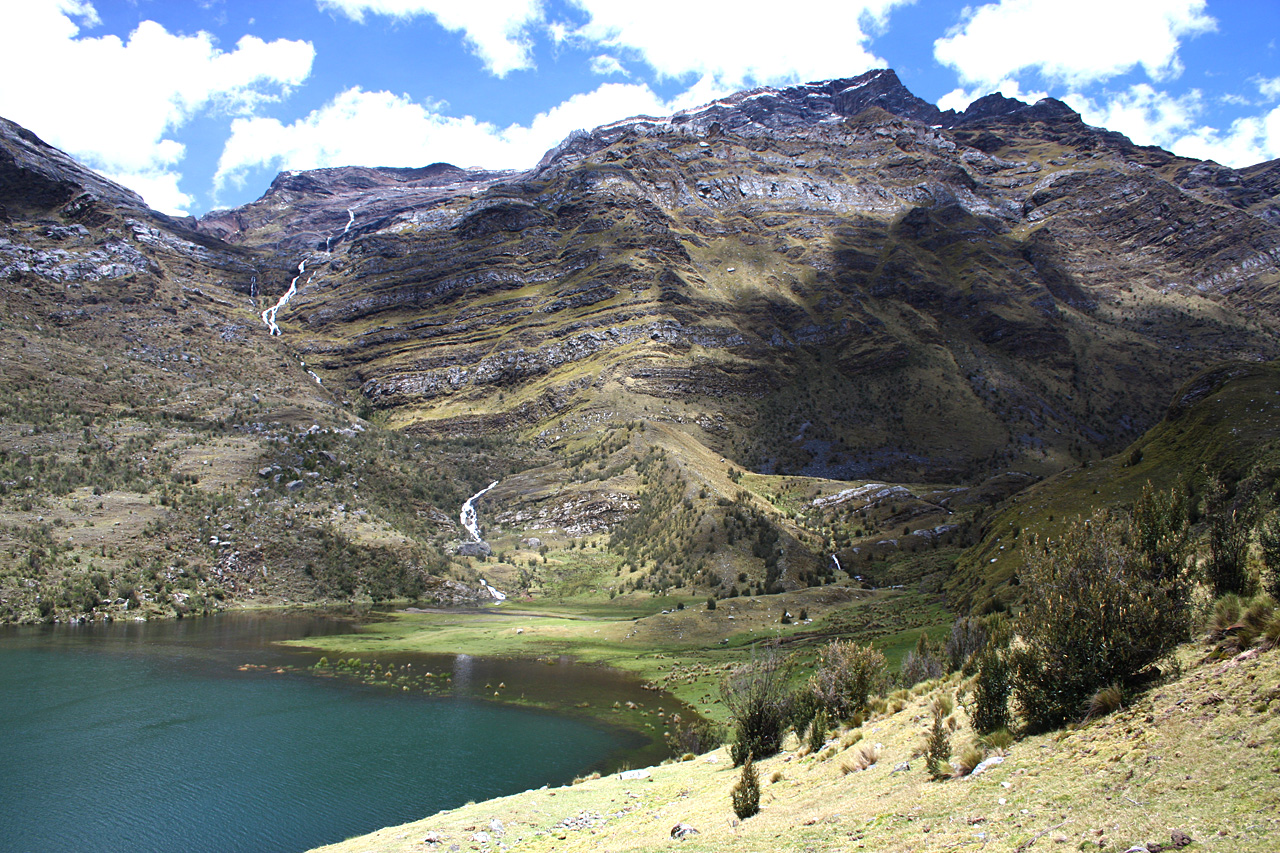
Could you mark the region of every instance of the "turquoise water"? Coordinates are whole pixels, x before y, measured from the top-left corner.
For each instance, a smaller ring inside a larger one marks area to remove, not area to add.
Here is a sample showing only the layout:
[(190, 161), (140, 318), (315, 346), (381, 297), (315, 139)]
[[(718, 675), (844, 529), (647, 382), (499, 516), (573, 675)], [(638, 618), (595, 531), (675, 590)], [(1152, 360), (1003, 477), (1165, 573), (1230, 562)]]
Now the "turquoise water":
[[(468, 694), (488, 679), (487, 662), (466, 658), (435, 659), (432, 666), (453, 666), (458, 691), (443, 697), (397, 692), (275, 668), (307, 666), (315, 656), (272, 647), (272, 640), (348, 630), (342, 621), (311, 618), (225, 616), (185, 622), (6, 631), (0, 638), (0, 851), (299, 851), (464, 804), (547, 784), (561, 785), (586, 769), (606, 766), (640, 745), (641, 738), (579, 719), (484, 703)], [(584, 668), (504, 661), (497, 664), (508, 682), (559, 690), (567, 697), (624, 688), (614, 675)], [(271, 667), (245, 671), (243, 664)]]

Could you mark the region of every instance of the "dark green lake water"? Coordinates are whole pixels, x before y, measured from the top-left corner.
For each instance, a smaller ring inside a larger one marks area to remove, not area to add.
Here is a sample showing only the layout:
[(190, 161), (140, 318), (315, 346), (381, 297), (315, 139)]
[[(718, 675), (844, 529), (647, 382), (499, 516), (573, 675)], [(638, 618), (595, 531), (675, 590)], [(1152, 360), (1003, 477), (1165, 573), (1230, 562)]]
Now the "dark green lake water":
[[(273, 646), (276, 640), (351, 630), (347, 622), (319, 617), (226, 615), (200, 620), (0, 631), (0, 851), (251, 851), (299, 851), (464, 804), (547, 784), (558, 785), (591, 768), (607, 769), (644, 751), (645, 738), (580, 718), (495, 705), (475, 698), (500, 679), (512, 690), (554, 693), (569, 706), (574, 700), (607, 702), (634, 697), (640, 689), (613, 672), (588, 667), (453, 657), (417, 659), (419, 667), (452, 668), (451, 694), (443, 696), (398, 692), (276, 667), (306, 668), (318, 656)], [(241, 670), (245, 664), (270, 668)]]

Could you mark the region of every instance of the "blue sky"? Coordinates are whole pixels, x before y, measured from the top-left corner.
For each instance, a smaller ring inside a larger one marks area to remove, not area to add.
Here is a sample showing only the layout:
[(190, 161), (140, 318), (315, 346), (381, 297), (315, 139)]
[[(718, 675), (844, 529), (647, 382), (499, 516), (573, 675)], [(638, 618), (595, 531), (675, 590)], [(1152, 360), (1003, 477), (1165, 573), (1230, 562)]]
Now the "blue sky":
[(440, 161), (489, 168), (527, 168), (570, 132), (637, 114), (666, 115), (745, 88), (857, 75), (873, 67), (893, 67), (913, 93), (956, 110), (991, 90), (1032, 101), (1047, 95), (1066, 100), (1091, 123), (1124, 132), (1136, 141), (1239, 167), (1280, 156), (1280, 0), (855, 0), (761, 4), (647, 0), (95, 0), (0, 0), (0, 113), (138, 192), (156, 209), (194, 215), (258, 198), (278, 171), (340, 165), (418, 166)]

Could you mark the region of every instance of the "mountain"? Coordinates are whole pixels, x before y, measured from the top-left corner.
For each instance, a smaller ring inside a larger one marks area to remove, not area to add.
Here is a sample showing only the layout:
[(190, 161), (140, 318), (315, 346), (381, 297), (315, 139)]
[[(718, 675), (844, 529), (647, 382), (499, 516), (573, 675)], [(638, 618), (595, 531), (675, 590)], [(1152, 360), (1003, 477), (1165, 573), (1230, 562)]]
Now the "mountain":
[[(354, 167), (282, 173), (258, 202), (191, 220), (167, 218), (8, 121), (0, 125), (0, 275), (4, 275), (0, 536), (0, 619), (108, 610), (122, 599), (163, 610), (183, 601), (381, 597), (437, 591), (446, 574), (475, 585), (481, 571), (520, 590), (703, 594), (790, 588), (830, 580), (835, 562), (865, 558), (864, 579), (941, 583), (988, 508), (1037, 479), (1118, 452), (1160, 421), (1179, 386), (1215, 363), (1275, 359), (1280, 240), (1280, 161), (1237, 170), (1173, 155), (1086, 124), (1062, 102), (983, 97), (962, 113), (938, 111), (882, 69), (855, 78), (741, 93), (670, 117), (636, 117), (572, 135), (526, 172)], [(496, 559), (454, 556), (459, 504), (495, 478), (502, 482), (484, 497)]]

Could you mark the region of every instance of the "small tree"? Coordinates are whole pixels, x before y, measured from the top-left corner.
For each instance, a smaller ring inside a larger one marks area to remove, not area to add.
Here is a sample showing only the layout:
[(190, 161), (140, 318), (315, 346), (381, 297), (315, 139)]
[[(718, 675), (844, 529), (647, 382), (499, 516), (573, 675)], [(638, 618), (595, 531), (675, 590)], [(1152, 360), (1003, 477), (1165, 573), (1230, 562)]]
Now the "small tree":
[(1254, 504), (1248, 495), (1237, 494), (1233, 497), (1221, 477), (1216, 477), (1211, 481), (1206, 500), (1209, 529), (1209, 558), (1206, 564), (1207, 577), (1217, 597), (1229, 594), (1246, 595), (1249, 591), (1250, 581), (1247, 569), (1247, 553), (1255, 512)]
[(951, 671), (961, 671), (970, 672), (970, 661), (977, 654), (982, 651), (987, 642), (988, 633), (984, 620), (974, 617), (961, 617), (954, 622), (945, 646), (945, 650)]
[(932, 778), (939, 779), (947, 775), (951, 771), (947, 763), (951, 753), (949, 734), (943, 721), (942, 709), (935, 705), (933, 709), (933, 721), (926, 744), (925, 754), (926, 768)]
[(976, 664), (977, 670), (972, 704), (968, 710), (973, 729), (983, 736), (1009, 726), (1008, 704), (1011, 688), (1009, 666), (1005, 651), (994, 644), (988, 645), (977, 657)]
[(1280, 602), (1280, 513), (1273, 512), (1264, 520), (1259, 529), (1259, 541), (1261, 548), (1263, 565), (1266, 571), (1265, 588), (1268, 594), (1275, 600)]
[(828, 729), (828, 717), (825, 708), (819, 708), (809, 725), (807, 742), (811, 753), (815, 753), (822, 749), (825, 742)]
[(865, 707), (872, 692), (879, 689), (884, 679), (885, 659), (883, 654), (870, 645), (863, 646), (847, 641), (835, 640), (819, 650), (818, 662), (809, 683), (812, 692), (833, 717), (843, 720), (848, 719)]
[(742, 766), (742, 775), (731, 791), (731, 797), (734, 811), (737, 817), (743, 820), (759, 813), (760, 788), (758, 774), (754, 766), (752, 755), (748, 753)]
[(1046, 543), (1033, 536), (1027, 544), (1022, 578), (1026, 603), (1016, 629), (1023, 642), (1012, 656), (1014, 694), (1032, 730), (1052, 728), (1077, 715), (1095, 690), (1113, 683), (1128, 683), (1170, 651), (1188, 635), (1189, 618), (1181, 580), (1165, 576), (1143, 555), (1129, 517), (1098, 513), (1069, 527), (1060, 542)]
[(927, 632), (921, 631), (915, 649), (904, 656), (900, 669), (900, 679), (903, 687), (910, 687), (919, 682), (941, 677), (946, 671), (946, 653), (929, 639)]
[(721, 688), (722, 698), (730, 714), (736, 738), (730, 750), (735, 766), (741, 764), (751, 755), (766, 757), (776, 754), (779, 750), (789, 716), (790, 697), (787, 682), (787, 668), (773, 645), (758, 655), (754, 650), (750, 662), (734, 669), (724, 681)]

